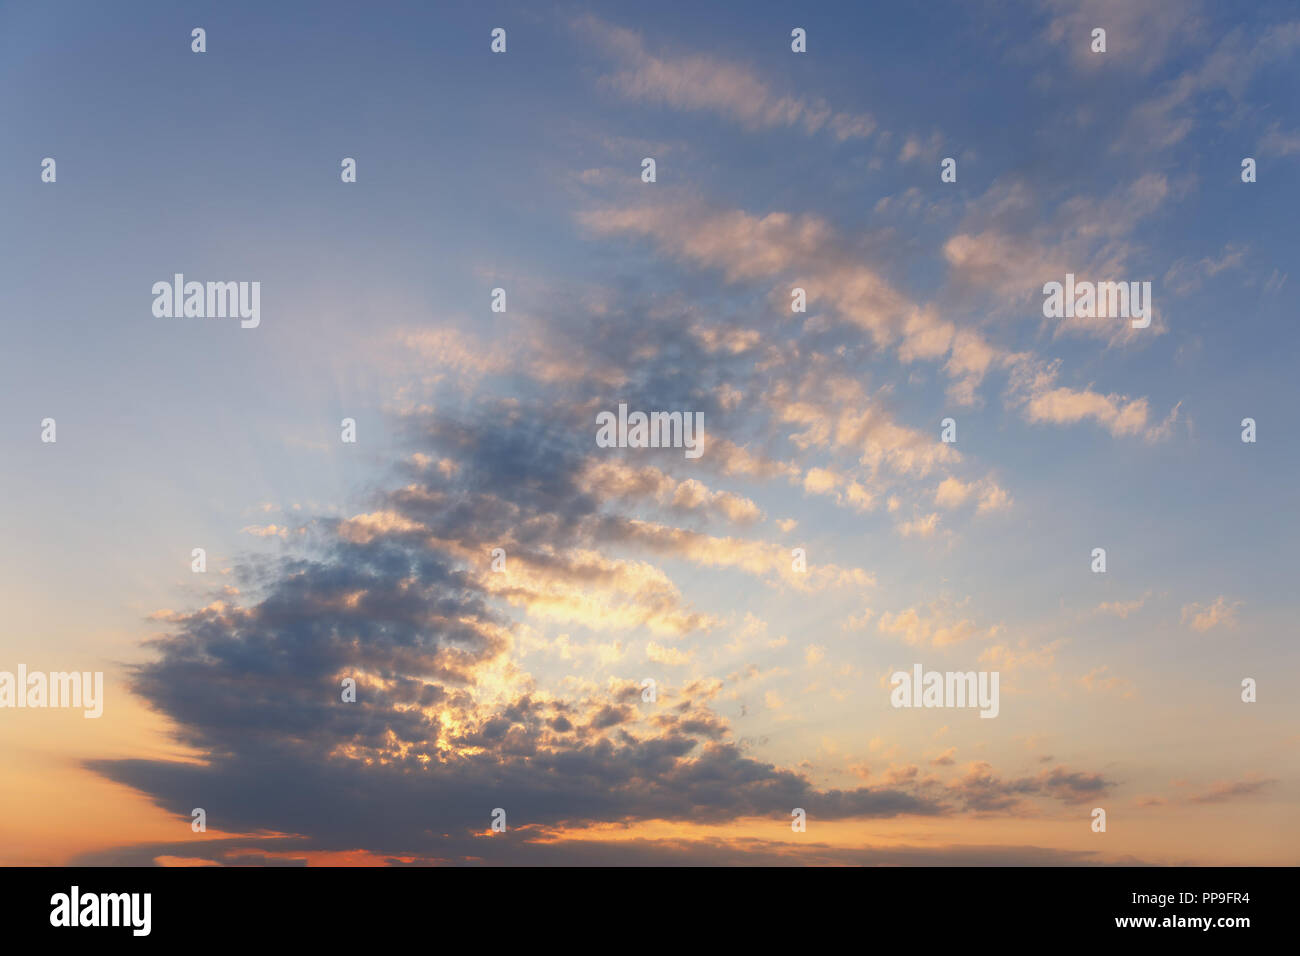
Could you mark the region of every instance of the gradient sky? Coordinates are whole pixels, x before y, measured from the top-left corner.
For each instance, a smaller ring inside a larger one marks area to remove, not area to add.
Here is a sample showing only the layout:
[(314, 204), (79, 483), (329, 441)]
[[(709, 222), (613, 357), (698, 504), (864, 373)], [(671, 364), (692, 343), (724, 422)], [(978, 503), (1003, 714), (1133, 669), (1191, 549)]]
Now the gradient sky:
[[(0, 862), (1297, 863), (1300, 859), (1296, 619), (1295, 287), (1300, 23), (1293, 4), (1041, 0), (910, 5), (648, 4), (0, 4), (0, 264), (5, 292), (0, 415), (0, 670), (104, 670), (105, 713), (0, 710)], [(1041, 286), (1070, 272), (1083, 279), (1152, 282), (1156, 316), (1147, 330), (1118, 319), (1045, 320)], [(1001, 673), (1001, 714), (891, 708), (888, 675), (914, 666)], [(595, 415), (618, 406), (704, 412), (705, 454), (595, 447)], [(262, 323), (153, 317), (151, 286), (179, 271), (191, 280), (260, 280)], [(191, 548), (207, 548), (208, 574), (190, 573)], [(489, 53), (491, 28), (508, 30), (508, 53)], [(345, 676), (362, 685), (357, 704), (338, 700)], [(1108, 29), (1108, 53), (1088, 51), (1094, 26)], [(342, 157), (358, 160), (358, 183), (339, 182)], [(507, 809), (509, 833), (488, 832), (493, 808)], [(789, 51), (794, 26), (808, 30), (808, 54)], [(957, 159), (958, 182), (940, 183), (941, 158)], [(807, 314), (790, 312), (792, 287), (808, 290)], [(1259, 680), (1259, 702), (1240, 701), (1242, 678)], [(339, 442), (342, 418), (357, 420), (358, 443)], [(1092, 548), (1107, 549), (1108, 573), (1090, 572)], [(207, 810), (208, 833), (191, 833), (191, 808)], [(39, 181), (45, 156), (58, 160), (58, 183)], [(44, 417), (58, 420), (57, 444), (39, 441)], [(508, 312), (489, 311), (492, 288), (507, 289)], [(943, 418), (957, 420), (957, 444), (939, 442)], [(807, 809), (808, 832), (791, 832), (791, 808)], [(207, 53), (189, 51), (194, 26), (207, 29)], [(1107, 809), (1107, 833), (1091, 832), (1091, 808)], [(1242, 418), (1258, 421), (1258, 443), (1241, 442)], [(808, 573), (790, 571), (794, 547), (807, 549)], [(1258, 183), (1240, 181), (1245, 156), (1257, 159)], [(658, 682), (659, 701), (640, 702), (643, 678)], [(640, 181), (645, 156), (657, 159), (657, 183)]]

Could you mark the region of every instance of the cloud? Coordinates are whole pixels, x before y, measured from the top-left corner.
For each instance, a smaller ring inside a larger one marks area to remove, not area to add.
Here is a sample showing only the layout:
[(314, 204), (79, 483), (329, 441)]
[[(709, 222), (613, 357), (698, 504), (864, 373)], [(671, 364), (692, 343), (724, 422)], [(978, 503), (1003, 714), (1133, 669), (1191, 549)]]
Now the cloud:
[(1160, 424), (1151, 423), (1148, 399), (1144, 398), (1133, 399), (1118, 393), (1103, 394), (1088, 387), (1080, 389), (1058, 385), (1059, 363), (1040, 364), (1025, 362), (1014, 373), (1008, 387), (1009, 401), (1020, 406), (1026, 421), (1037, 424), (1071, 424), (1091, 419), (1117, 437), (1139, 436), (1151, 442), (1168, 439), (1179, 416), (1181, 403), (1175, 405)]
[(1228, 602), (1225, 596), (1219, 595), (1210, 605), (1204, 605), (1194, 602), (1184, 606), (1181, 611), (1181, 622), (1200, 632), (1206, 632), (1221, 626), (1229, 628), (1235, 627), (1237, 623), (1236, 617), (1237, 609), (1243, 602)]
[(1135, 685), (1127, 679), (1109, 673), (1109, 666), (1103, 665), (1092, 670), (1079, 678), (1079, 684), (1087, 691), (1129, 699), (1136, 695)]
[(1199, 804), (1223, 804), (1240, 798), (1256, 796), (1276, 784), (1277, 780), (1257, 777), (1250, 779), (1235, 781), (1218, 781), (1207, 790), (1187, 798), (1188, 802)]
[(1300, 131), (1283, 131), (1276, 121), (1266, 131), (1260, 141), (1257, 151), (1261, 156), (1268, 156), (1282, 158), (1300, 153)]
[[(700, 624), (661, 569), (631, 558), (606, 556), (598, 547), (644, 548), (704, 564), (789, 576), (789, 552), (760, 542), (719, 538), (616, 514), (630, 484), (659, 490), (662, 476), (615, 468), (593, 480), (581, 457), (537, 436), (512, 415), (457, 420), (430, 413), (405, 417), (425, 464), (411, 455), (400, 468), (408, 482), (378, 495), (373, 509), (346, 519), (316, 518), (306, 552), (238, 567), (243, 603), (220, 599), (197, 611), (167, 617), (169, 631), (151, 644), (157, 658), (136, 668), (131, 689), (176, 725), (179, 740), (205, 755), (202, 762), (130, 759), (90, 760), (92, 770), (149, 794), (168, 811), (185, 816), (199, 800), (222, 831), (300, 834), (304, 847), (406, 855), (468, 853), (494, 806), (506, 807), (514, 827), (562, 827), (631, 820), (730, 820), (753, 815), (787, 815), (797, 805), (827, 819), (946, 812), (936, 799), (894, 787), (818, 790), (803, 776), (746, 755), (708, 704), (717, 686), (697, 683), (661, 690), (658, 707), (642, 703), (639, 684), (629, 679), (563, 693), (544, 689), (521, 667), (517, 643), (531, 629), (508, 615), (513, 610), (531, 621), (587, 619), (599, 629), (644, 626), (674, 633)], [(690, 654), (651, 640), (649, 659), (680, 667)], [(868, 584), (862, 572), (824, 565), (820, 575)], [(506, 571), (489, 570), (489, 551), (498, 543), (506, 550)], [(341, 700), (343, 678), (357, 681), (357, 701)], [(427, 467), (450, 458), (455, 468)]]
[(967, 618), (958, 616), (955, 612), (962, 605), (953, 605), (948, 602), (936, 601), (923, 610), (912, 607), (896, 613), (886, 612), (880, 615), (877, 626), (880, 633), (902, 637), (906, 643), (914, 645), (927, 645), (938, 648), (954, 645), (975, 638), (994, 638), (1002, 631), (1002, 625), (982, 626)]
[(940, 517), (937, 512), (915, 517), (911, 520), (899, 522), (896, 527), (900, 535), (904, 537), (914, 537), (927, 538), (933, 536), (937, 531)]
[[(1137, 4), (1121, 0), (1040, 0), (1039, 7), (1050, 16), (1045, 35), (1047, 41), (1064, 48), (1073, 66), (1086, 70), (1120, 70), (1145, 74), (1154, 71), (1172, 55), (1199, 35), (1202, 29), (1201, 5), (1195, 0), (1149, 0)], [(1091, 51), (1092, 32), (1098, 26), (1106, 29), (1107, 52), (1097, 55)]]
[(1080, 390), (1067, 387), (1057, 387), (1031, 396), (1025, 404), (1026, 418), (1032, 423), (1071, 424), (1087, 419), (1093, 419), (1117, 436), (1138, 434), (1146, 427), (1148, 418), (1148, 404), (1145, 398), (1133, 399), (1117, 394), (1105, 395), (1088, 390)]
[(712, 490), (699, 480), (692, 478), (679, 480), (651, 465), (635, 466), (621, 460), (606, 457), (602, 459), (591, 458), (578, 477), (579, 486), (605, 500), (620, 499), (629, 501), (648, 500), (674, 511), (684, 512), (707, 513), (739, 525), (751, 524), (763, 518), (763, 511), (749, 498), (722, 490)]
[(906, 137), (898, 157), (899, 163), (906, 163), (916, 160), (937, 160), (942, 144), (943, 136), (935, 130), (927, 140), (923, 140), (920, 136), (910, 135)]
[(972, 499), (978, 501), (977, 509), (979, 513), (1002, 510), (1010, 507), (1011, 503), (1010, 495), (990, 479), (982, 479), (968, 482), (964, 482), (953, 476), (949, 476), (936, 487), (933, 500), (937, 506), (951, 510), (959, 508)]
[[(433, 861), (565, 859), (535, 846), (595, 825), (671, 821), (692, 825), (760, 818), (787, 819), (792, 806), (825, 820), (941, 816), (967, 809), (996, 810), (992, 797), (951, 794), (919, 775), (887, 775), (882, 785), (821, 789), (802, 774), (751, 756), (713, 702), (735, 678), (661, 682), (656, 703), (642, 701), (639, 679), (616, 673), (627, 655), (626, 642), (545, 636), (539, 629), (553, 620), (576, 622), (599, 634), (640, 628), (672, 635), (717, 624), (689, 608), (666, 572), (635, 554), (662, 554), (703, 566), (734, 568), (792, 584), (787, 549), (755, 539), (724, 538), (627, 515), (625, 508), (646, 500), (671, 507), (683, 483), (652, 468), (594, 463), (567, 427), (539, 435), (536, 422), (548, 419), (488, 400), (476, 415), (407, 411), (401, 423), (414, 448), (394, 465), (398, 480), (352, 518), (315, 518), (290, 553), (237, 565), (238, 588), (194, 612), (168, 614), (149, 661), (134, 669), (130, 688), (176, 728), (177, 741), (201, 755), (199, 760), (96, 758), (87, 767), (144, 794), (182, 819), (198, 803), (219, 832), (287, 835), (153, 850), (153, 858), (301, 860), (325, 851)], [(939, 606), (924, 618), (912, 611), (881, 617), (882, 629), (939, 647), (993, 633)], [(544, 652), (596, 662), (608, 675), (547, 685), (524, 668), (527, 655)], [(869, 585), (865, 571), (828, 564), (809, 568), (805, 587)], [(644, 645), (647, 659), (666, 667), (690, 667), (693, 651), (654, 638)], [(680, 850), (683, 859), (727, 859), (736, 847), (700, 841)], [(506, 808), (512, 837), (486, 844), (483, 837), (493, 808)], [(1042, 781), (1016, 790), (1026, 796), (1061, 797), (1066, 785)], [(789, 710), (786, 689), (769, 686), (762, 693), (769, 709)], [(577, 836), (571, 859), (601, 854)], [(748, 617), (741, 631), (763, 640), (762, 620)], [(505, 570), (492, 571), (492, 548), (505, 550)], [(340, 697), (345, 678), (356, 681), (356, 701)], [(821, 644), (804, 651), (810, 666), (823, 661)], [(692, 501), (717, 503), (710, 490), (692, 489)]]
[(621, 630), (646, 627), (656, 634), (679, 635), (718, 626), (717, 619), (685, 609), (677, 588), (662, 570), (647, 562), (609, 559), (594, 551), (574, 549), (562, 555), (539, 551), (508, 552), (504, 571), (484, 573), (477, 581), (483, 592), (526, 610), (530, 616), (542, 620), (584, 624), (594, 630)]
[(646, 657), (653, 662), (665, 664), (669, 666), (682, 666), (688, 663), (692, 657), (692, 652), (684, 652), (676, 648), (662, 646), (652, 641), (646, 645)]
[(263, 526), (257, 525), (246, 526), (241, 529), (242, 533), (249, 534), (258, 537), (270, 537), (287, 538), (290, 533), (290, 529), (286, 527), (273, 524)]
[(1133, 600), (1125, 602), (1101, 602), (1096, 609), (1096, 613), (1112, 615), (1126, 620), (1130, 615), (1141, 609), (1152, 593), (1148, 591), (1139, 597)]
[(1227, 243), (1217, 257), (1207, 256), (1195, 261), (1187, 258), (1182, 258), (1176, 261), (1165, 274), (1164, 284), (1177, 295), (1186, 295), (1200, 289), (1205, 279), (1212, 278), (1222, 272), (1241, 267), (1249, 250), (1244, 246), (1234, 243)]
[[(849, 327), (865, 334), (876, 348), (893, 348), (900, 364), (939, 360), (950, 379), (949, 398), (965, 406), (976, 402), (976, 390), (990, 370), (1005, 369), (1011, 374), (1006, 399), (1033, 423), (1073, 425), (1091, 419), (1118, 437), (1138, 435), (1154, 440), (1168, 435), (1175, 412), (1161, 424), (1151, 423), (1148, 399), (1062, 386), (1057, 381), (1061, 362), (993, 345), (978, 329), (960, 327), (932, 306), (914, 303), (863, 261), (862, 255), (823, 218), (778, 212), (757, 216), (738, 210), (714, 210), (698, 200), (663, 189), (655, 204), (600, 205), (578, 212), (578, 222), (595, 236), (624, 235), (652, 239), (665, 254), (699, 268), (720, 270), (728, 283), (767, 283), (777, 296), (796, 286), (807, 290), (810, 306), (826, 306)], [(1031, 236), (1016, 239), (988, 230), (977, 235), (956, 234), (943, 247), (954, 272), (966, 283), (989, 285), (1017, 299), (1039, 294), (1046, 276), (1061, 276), (1091, 261), (1102, 275), (1116, 274), (1127, 248), (1117, 242), (1142, 215), (1159, 205), (1170, 190), (1163, 176), (1150, 173), (1099, 205), (1073, 200), (1061, 206), (1067, 239)], [(770, 383), (761, 398), (780, 419), (805, 425), (794, 437), (801, 447), (843, 447), (869, 435), (864, 464), (874, 465), (883, 458), (906, 469), (910, 462), (923, 471), (939, 460), (958, 460), (952, 447), (890, 421), (865, 397), (861, 384), (846, 376), (828, 375), (802, 357), (802, 372)], [(1080, 319), (1064, 330), (1102, 336), (1115, 343), (1133, 341), (1135, 331), (1128, 322)], [(771, 367), (779, 369), (792, 358), (779, 352), (769, 358)], [(1100, 259), (1087, 251), (1100, 246)], [(1160, 333), (1158, 314), (1151, 328)]]
[(979, 655), (979, 663), (1002, 672), (1010, 672), (1025, 668), (1045, 669), (1054, 665), (1056, 652), (1067, 643), (1061, 639), (1034, 647), (1028, 639), (1022, 639), (1017, 645), (997, 644), (985, 648)]
[[(579, 212), (578, 221), (595, 235), (638, 235), (654, 240), (665, 253), (700, 268), (720, 270), (728, 282), (776, 281), (784, 276), (790, 284), (782, 293), (796, 286), (807, 289), (810, 306), (828, 304), (843, 321), (867, 333), (877, 346), (896, 346), (901, 361), (936, 360), (948, 355), (958, 329), (931, 309), (914, 304), (862, 260), (862, 256), (822, 217), (776, 212), (758, 216), (739, 210), (711, 210), (694, 197), (674, 197), (666, 188), (662, 199), (654, 204), (627, 206), (599, 206)], [(962, 347), (973, 356), (980, 348), (978, 334), (968, 329)], [(968, 378), (975, 376), (983, 363), (967, 361), (953, 368)]]
[[(1043, 285), (1072, 274), (1089, 281), (1128, 281), (1135, 277), (1133, 261), (1143, 250), (1132, 238), (1141, 224), (1187, 190), (1184, 183), (1173, 183), (1162, 173), (1146, 173), (1100, 197), (1071, 191), (1058, 199), (1059, 191), (1014, 177), (998, 181), (967, 207), (960, 229), (945, 241), (943, 251), (955, 289), (965, 294), (981, 290), (990, 296), (989, 306), (1001, 313), (1018, 314), (1027, 309), (1041, 317)], [(1082, 337), (1103, 340), (1111, 347), (1143, 343), (1166, 331), (1159, 309), (1154, 309), (1149, 329), (1133, 329), (1129, 321), (1105, 316), (1040, 319), (1053, 338)], [(1016, 362), (1020, 358), (1008, 356), (1003, 361)]]
[(1099, 774), (1077, 772), (1061, 766), (1045, 770), (1035, 776), (1007, 779), (998, 776), (988, 762), (977, 761), (969, 764), (963, 776), (950, 782), (945, 789), (948, 795), (964, 804), (969, 810), (979, 813), (1025, 813), (1028, 809), (1026, 799), (1032, 796), (1047, 796), (1068, 804), (1075, 804), (1104, 797), (1116, 784)]
[[(1151, 153), (1177, 146), (1195, 131), (1205, 115), (1215, 116), (1219, 123), (1242, 124), (1254, 116), (1246, 95), (1257, 74), (1275, 63), (1286, 62), (1300, 45), (1300, 20), (1271, 25), (1251, 35), (1240, 25), (1217, 36), (1212, 48), (1197, 50), (1186, 59), (1194, 65), (1162, 83), (1155, 94), (1139, 100), (1132, 107), (1112, 150)], [(1159, 45), (1189, 36), (1178, 37), (1180, 20), (1197, 33), (1198, 17), (1185, 18), (1161, 4), (1154, 7), (1134, 4), (1129, 8), (1158, 14), (1157, 27), (1148, 35)], [(1289, 143), (1271, 128), (1260, 145), (1285, 148)], [(1140, 61), (1154, 66), (1160, 58), (1146, 55)], [(1123, 35), (1131, 41), (1143, 34), (1128, 30)], [(1091, 60), (1100, 67), (1100, 56)]]
[(610, 24), (591, 16), (584, 16), (575, 22), (576, 29), (594, 38), (605, 52), (618, 63), (618, 71), (603, 78), (601, 83), (626, 98), (689, 112), (709, 112), (733, 121), (748, 130), (796, 129), (810, 135), (825, 131), (838, 141), (865, 139), (876, 129), (875, 121), (867, 114), (835, 111), (820, 99), (773, 92), (760, 76), (748, 68), (702, 53), (650, 53), (638, 32)]
[(931, 766), (946, 766), (953, 765), (955, 761), (956, 747), (950, 747), (930, 760)]

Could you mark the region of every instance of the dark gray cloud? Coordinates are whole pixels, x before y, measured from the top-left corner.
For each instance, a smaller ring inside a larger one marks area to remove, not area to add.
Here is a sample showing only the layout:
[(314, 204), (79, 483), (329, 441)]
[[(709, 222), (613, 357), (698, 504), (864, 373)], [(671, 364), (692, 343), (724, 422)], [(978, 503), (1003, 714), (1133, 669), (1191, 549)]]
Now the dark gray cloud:
[[(241, 597), (170, 619), (170, 632), (153, 642), (157, 658), (135, 670), (132, 689), (176, 725), (179, 740), (203, 753), (204, 762), (122, 759), (90, 760), (92, 770), (149, 795), (160, 807), (187, 820), (193, 807), (205, 808), (209, 827), (224, 833), (294, 834), (288, 852), (365, 850), (384, 856), (449, 862), (469, 856), (501, 862), (614, 860), (619, 851), (649, 861), (719, 862), (742, 852), (720, 844), (607, 849), (591, 841), (566, 851), (543, 848), (538, 838), (556, 828), (656, 820), (711, 824), (764, 816), (786, 829), (795, 806), (822, 820), (1018, 810), (1019, 795), (1069, 795), (1092, 784), (1079, 775), (1005, 784), (986, 773), (968, 779), (955, 794), (911, 780), (884, 787), (820, 790), (803, 775), (751, 757), (709, 703), (717, 688), (700, 681), (646, 706), (631, 681), (563, 696), (540, 692), (526, 674), (513, 674), (507, 691), (482, 686), (486, 673), (507, 661), (516, 624), (471, 559), (503, 541), (533, 574), (577, 588), (619, 587), (617, 570), (589, 557), (612, 545), (661, 552), (670, 542), (643, 539), (620, 501), (601, 501), (576, 480), (588, 449), (573, 436), (586, 433), (546, 407), (515, 402), (487, 406), (459, 417), (431, 413), (407, 417), (412, 446), (427, 463), (403, 465), (402, 487), (372, 496), (375, 510), (367, 519), (317, 519), (307, 555), (250, 562), (240, 569)], [(281, 844), (259, 840), (224, 850), (197, 840), (175, 855), (218, 852), (246, 861)], [(488, 844), (481, 837), (496, 807), (506, 809), (510, 832)], [(628, 596), (664, 612), (679, 599), (672, 593)], [(358, 680), (357, 702), (341, 701), (340, 678)], [(754, 851), (774, 861), (787, 859), (779, 846), (758, 846)], [(449, 470), (426, 466), (441, 459), (455, 463)]]
[[(483, 420), (474, 425), (430, 418), (416, 429), (423, 452), (452, 457), (459, 466), (453, 475), (434, 474), (378, 499), (380, 507), (406, 520), (366, 525), (321, 520), (314, 554), (243, 568), (247, 604), (217, 603), (171, 620), (171, 632), (153, 642), (157, 657), (134, 673), (133, 690), (176, 724), (180, 740), (205, 754), (206, 763), (114, 759), (89, 761), (91, 769), (149, 795), (164, 809), (187, 818), (194, 806), (206, 809), (209, 826), (224, 832), (301, 834), (312, 849), (363, 849), (396, 856), (439, 854), (447, 842), (487, 828), (493, 808), (504, 807), (513, 830), (653, 819), (711, 822), (766, 815), (787, 823), (794, 806), (822, 819), (943, 813), (943, 802), (901, 789), (816, 790), (804, 777), (748, 756), (706, 702), (712, 691), (703, 684), (650, 708), (641, 704), (634, 684), (567, 700), (536, 693), (522, 676), (515, 696), (485, 704), (474, 695), (482, 671), (507, 653), (513, 623), (448, 549), (454, 545), (481, 551), (499, 535), (537, 541), (537, 565), (567, 563), (559, 547), (588, 543), (583, 521), (601, 506), (572, 481), (574, 453), (516, 420)], [(340, 700), (340, 675), (357, 676), (357, 702)]]
[(970, 764), (965, 774), (947, 785), (947, 792), (967, 810), (978, 813), (1020, 813), (1030, 811), (1025, 799), (1031, 797), (1051, 797), (1068, 804), (1074, 804), (1106, 796), (1116, 784), (1099, 774), (1073, 771), (1059, 766), (1030, 777), (1003, 779), (986, 761)]

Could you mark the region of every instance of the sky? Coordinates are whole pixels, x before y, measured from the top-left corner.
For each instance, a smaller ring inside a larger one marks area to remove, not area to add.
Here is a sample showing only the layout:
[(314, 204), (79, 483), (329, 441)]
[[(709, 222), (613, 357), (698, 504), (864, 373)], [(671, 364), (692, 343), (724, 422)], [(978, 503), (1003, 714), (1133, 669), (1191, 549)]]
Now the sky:
[[(0, 670), (104, 672), (104, 711), (0, 708), (0, 863), (196, 865), (665, 864), (1295, 864), (1300, 861), (1296, 620), (1297, 450), (1285, 427), (1296, 406), (1295, 288), (1300, 20), (1292, 3), (992, 1), (911, 5), (815, 4), (0, 4), (0, 262), (5, 347), (0, 352)], [(260, 282), (260, 322), (155, 315), (153, 285), (186, 280)], [(1151, 321), (1044, 314), (1044, 285), (1067, 278), (1150, 284)], [(599, 446), (597, 416), (619, 408), (703, 415), (704, 450)], [(894, 707), (892, 675), (924, 671), (998, 673), (999, 710)]]

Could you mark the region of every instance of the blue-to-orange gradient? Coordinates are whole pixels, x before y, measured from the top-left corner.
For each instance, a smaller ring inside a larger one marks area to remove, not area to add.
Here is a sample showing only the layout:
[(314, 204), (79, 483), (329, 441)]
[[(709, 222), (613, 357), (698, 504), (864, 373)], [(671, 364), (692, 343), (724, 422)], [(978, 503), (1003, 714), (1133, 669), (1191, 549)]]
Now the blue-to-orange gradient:
[[(1296, 864), (1298, 849), (1296, 384), (1300, 21), (1293, 3), (1028, 1), (918, 4), (470, 3), (6, 4), (0, 7), (0, 516), (0, 671), (104, 671), (105, 712), (0, 708), (0, 862), (209, 864), (650, 863)], [(1000, 673), (1000, 713), (891, 707), (890, 674), (914, 667)], [(262, 322), (153, 316), (151, 286), (179, 272), (196, 281), (260, 281)], [(705, 453), (596, 446), (596, 415), (619, 407), (704, 413)], [(1065, 278), (1152, 283), (1153, 320), (1044, 318), (1042, 288)]]

